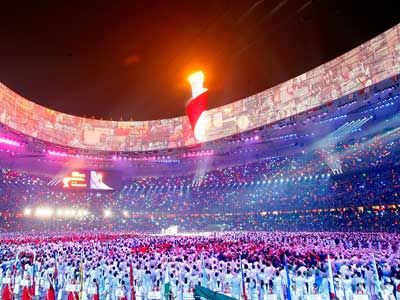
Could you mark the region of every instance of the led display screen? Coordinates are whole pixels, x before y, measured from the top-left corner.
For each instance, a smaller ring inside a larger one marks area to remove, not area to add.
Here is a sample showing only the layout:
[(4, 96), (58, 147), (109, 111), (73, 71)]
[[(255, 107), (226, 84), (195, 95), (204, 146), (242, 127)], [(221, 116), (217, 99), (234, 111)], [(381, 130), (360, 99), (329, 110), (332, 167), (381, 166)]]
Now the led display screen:
[(50, 181), (48, 185), (53, 186), (58, 189), (75, 191), (84, 190), (111, 191), (118, 189), (121, 180), (120, 175), (116, 172), (103, 171), (95, 170), (77, 170), (75, 171), (71, 171), (61, 176), (57, 176)]

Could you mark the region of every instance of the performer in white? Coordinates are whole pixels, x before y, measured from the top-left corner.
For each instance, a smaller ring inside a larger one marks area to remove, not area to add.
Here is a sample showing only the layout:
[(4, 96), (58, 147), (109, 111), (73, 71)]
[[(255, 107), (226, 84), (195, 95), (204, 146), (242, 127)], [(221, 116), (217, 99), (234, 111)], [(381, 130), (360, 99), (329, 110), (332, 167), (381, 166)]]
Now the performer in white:
[(21, 285), (22, 275), (20, 270), (18, 268), (17, 270), (14, 278), (14, 282), (13, 291), (14, 297), (18, 299), (21, 293)]
[(302, 272), (300, 271), (298, 271), (296, 276), (295, 277), (294, 281), (295, 281), (296, 292), (295, 293), (297, 297), (298, 300), (304, 300), (305, 298), (306, 289), (305, 282), (305, 278)]
[(272, 278), (273, 292), (276, 296), (278, 300), (284, 300), (284, 295), (283, 291), (282, 278), (280, 273), (279, 270), (276, 270), (275, 273)]
[(4, 277), (3, 276), (2, 285), (2, 300), (12, 300), (13, 298), (13, 293), (11, 279), (11, 270), (8, 268)]
[(239, 276), (239, 274), (237, 270), (233, 275), (232, 282), (232, 297), (236, 299), (240, 299), (241, 293), (241, 279)]
[(343, 288), (344, 292), (345, 300), (352, 300), (353, 298), (352, 284), (352, 280), (348, 274), (347, 273), (342, 281)]

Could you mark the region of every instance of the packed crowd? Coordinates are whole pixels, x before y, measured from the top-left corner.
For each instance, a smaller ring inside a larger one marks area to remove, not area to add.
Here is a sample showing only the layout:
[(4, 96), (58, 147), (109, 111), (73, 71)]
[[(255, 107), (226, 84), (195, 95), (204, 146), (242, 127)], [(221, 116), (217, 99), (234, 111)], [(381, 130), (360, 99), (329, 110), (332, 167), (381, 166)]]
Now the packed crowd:
[[(220, 230), (283, 230), (317, 230), (334, 231), (338, 229), (369, 231), (380, 231), (385, 225), (388, 231), (399, 231), (399, 210), (398, 202), (400, 183), (400, 168), (391, 168), (365, 172), (329, 176), (325, 174), (312, 177), (301, 177), (259, 181), (248, 184), (238, 184), (233, 186), (180, 188), (175, 191), (166, 191), (158, 190), (148, 191), (124, 190), (105, 193), (87, 192), (70, 192), (52, 191), (46, 186), (31, 186), (23, 190), (9, 185), (1, 190), (4, 201), (1, 226), (3, 230), (22, 230), (26, 228), (45, 228), (49, 226), (63, 229), (85, 227), (107, 229), (111, 228), (126, 230), (132, 226), (148, 232), (158, 232), (163, 228), (173, 225), (178, 225), (186, 230), (195, 230), (206, 229), (211, 231)], [(92, 215), (83, 222), (79, 219), (78, 225), (73, 222), (49, 222), (49, 220), (33, 220), (23, 215), (25, 207), (50, 206), (54, 207), (87, 209)], [(104, 221), (103, 211), (106, 207), (114, 212), (114, 217)], [(122, 216), (123, 210), (127, 214)]]
[(138, 299), (188, 299), (197, 284), (217, 292), (224, 293), (238, 299), (257, 299), (267, 299), (265, 295), (273, 295), (280, 300), (290, 299), (305, 300), (308, 295), (320, 295), (321, 299), (330, 299), (330, 294), (335, 294), (338, 300), (355, 300), (357, 295), (367, 295), (367, 299), (400, 299), (400, 272), (399, 235), (386, 233), (375, 234), (363, 233), (322, 233), (290, 232), (227, 233), (220, 235), (184, 237), (174, 236), (151, 236), (131, 233), (127, 234), (93, 233), (65, 234), (52, 232), (39, 235), (3, 234), (0, 249), (0, 285), (3, 299), (70, 299), (133, 299), (132, 294)]
[(264, 210), (279, 210), (298, 209), (296, 210), (372, 205), (395, 204), (400, 184), (399, 168), (391, 168), (365, 172), (355, 172), (351, 174), (343, 175), (318, 174), (314, 176), (292, 177), (270, 180), (265, 180), (228, 186), (196, 187), (181, 187), (169, 191), (158, 189), (148, 191), (128, 189), (105, 193), (101, 193), (90, 191), (80, 192), (56, 191), (47, 186), (36, 186), (20, 188), (12, 185), (3, 186), (1, 192), (2, 196), (3, 209), (14, 211), (23, 208), (32, 203), (39, 205), (44, 205), (50, 202), (59, 205), (79, 205), (85, 207), (89, 207), (91, 203), (102, 201), (106, 206), (118, 208), (131, 207), (136, 210), (144, 213), (155, 212), (159, 213), (171, 211), (183, 213), (198, 212), (219, 213), (247, 211), (253, 212), (259, 211), (261, 206)]

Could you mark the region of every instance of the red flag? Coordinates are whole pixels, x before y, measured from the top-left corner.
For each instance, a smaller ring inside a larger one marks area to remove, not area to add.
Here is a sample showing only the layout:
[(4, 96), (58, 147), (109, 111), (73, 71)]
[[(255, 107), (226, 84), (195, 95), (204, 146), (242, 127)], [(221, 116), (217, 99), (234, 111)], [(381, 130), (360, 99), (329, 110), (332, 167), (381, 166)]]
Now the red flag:
[(36, 252), (34, 255), (32, 266), (32, 287), (31, 285), (30, 290), (32, 297), (36, 296), (35, 295), (35, 286), (36, 282), (35, 284), (36, 270)]
[(22, 300), (32, 300), (34, 294), (32, 292), (30, 287), (26, 286), (24, 286), (22, 292)]
[(136, 298), (134, 284), (134, 280), (133, 269), (132, 262), (130, 262), (130, 278), (131, 294), (131, 300), (135, 300)]
[(4, 288), (3, 287), (2, 298), (0, 299), (5, 300), (12, 300), (13, 298), (13, 291), (11, 286), (11, 282), (7, 284), (6, 284)]

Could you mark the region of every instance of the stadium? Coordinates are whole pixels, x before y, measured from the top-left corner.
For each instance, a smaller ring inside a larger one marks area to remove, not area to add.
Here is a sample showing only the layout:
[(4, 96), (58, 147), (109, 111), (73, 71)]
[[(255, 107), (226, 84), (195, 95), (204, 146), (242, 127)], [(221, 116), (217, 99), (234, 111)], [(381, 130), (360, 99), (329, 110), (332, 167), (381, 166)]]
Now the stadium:
[[(240, 100), (207, 110), (204, 103), (209, 92), (200, 82), (191, 82), (193, 93), (185, 116), (149, 121), (109, 121), (72, 115), (38, 105), (0, 82), (0, 236), (1, 292), (3, 300), (20, 299), (72, 300), (85, 299), (234, 299), (307, 300), (332, 299), (351, 300), (400, 299), (400, 257), (399, 248), (400, 212), (400, 24), (334, 59), (289, 80)], [(197, 105), (193, 116), (190, 104)], [(207, 88), (207, 73), (204, 84)]]

